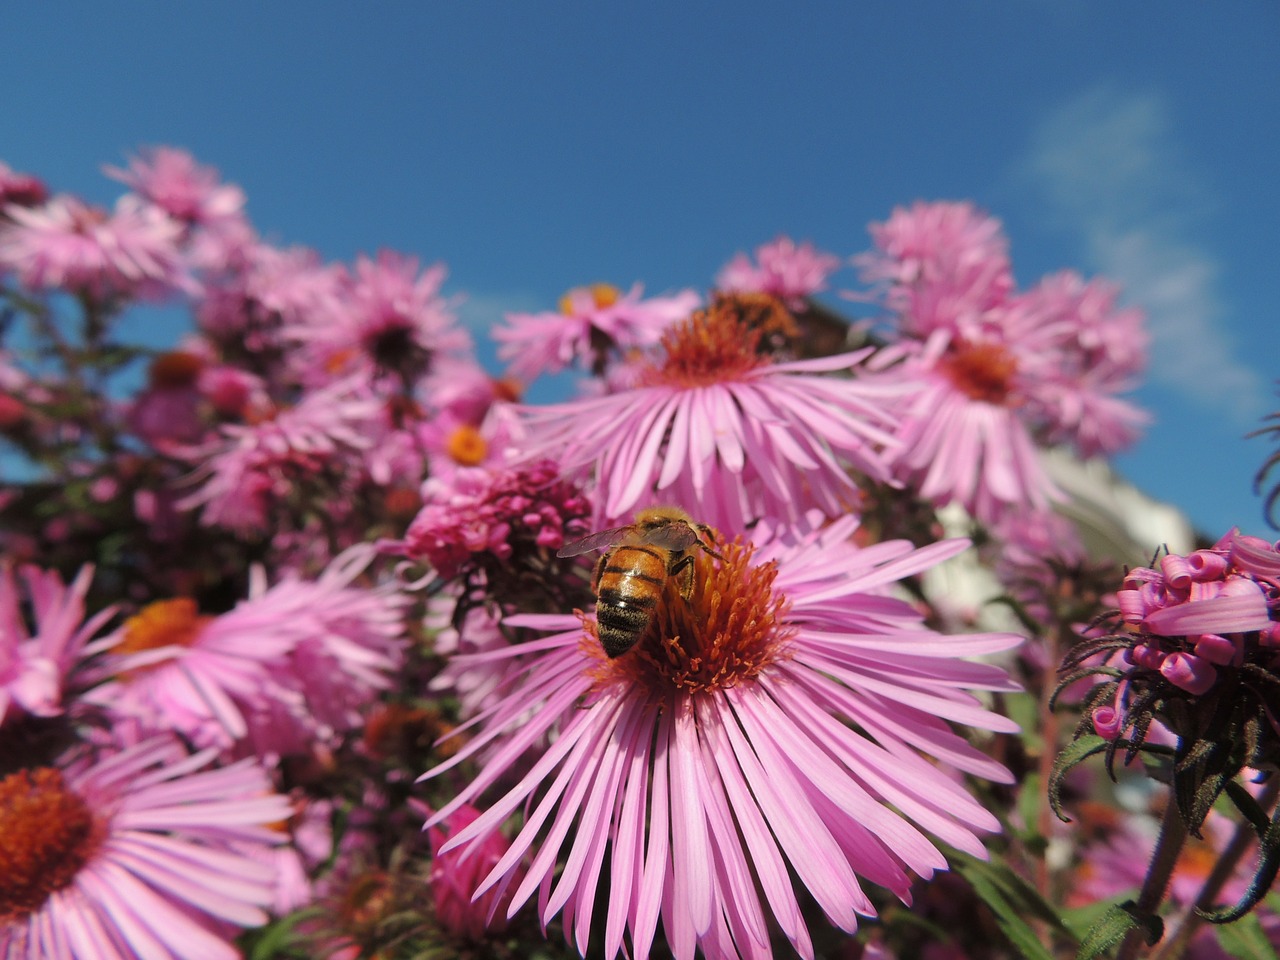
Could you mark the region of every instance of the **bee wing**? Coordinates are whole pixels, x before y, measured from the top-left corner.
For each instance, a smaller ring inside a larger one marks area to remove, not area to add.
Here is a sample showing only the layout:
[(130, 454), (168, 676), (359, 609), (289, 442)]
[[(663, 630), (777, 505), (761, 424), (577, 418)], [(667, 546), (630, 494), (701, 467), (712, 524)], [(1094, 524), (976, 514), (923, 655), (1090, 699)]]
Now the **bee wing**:
[(697, 531), (688, 523), (684, 521), (675, 521), (643, 531), (640, 535), (641, 542), (672, 550), (687, 550), (700, 540)]
[(633, 531), (633, 526), (629, 525), (595, 532), (585, 537), (566, 543), (557, 552), (557, 557), (565, 558), (577, 556), (599, 549), (615, 545), (623, 539)]

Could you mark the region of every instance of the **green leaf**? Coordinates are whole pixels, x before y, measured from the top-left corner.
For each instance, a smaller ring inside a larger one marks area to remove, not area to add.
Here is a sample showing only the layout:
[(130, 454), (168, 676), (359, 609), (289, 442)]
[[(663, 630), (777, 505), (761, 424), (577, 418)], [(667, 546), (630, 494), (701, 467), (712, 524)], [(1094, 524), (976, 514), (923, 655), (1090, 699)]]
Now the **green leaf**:
[(1067, 745), (1056, 758), (1048, 786), (1049, 800), (1055, 814), (1064, 822), (1071, 821), (1062, 811), (1060, 796), (1062, 780), (1072, 768), (1086, 759), (1107, 749), (1109, 742), (1095, 734), (1087, 734)]
[(1091, 960), (1121, 943), (1131, 930), (1142, 930), (1148, 946), (1158, 943), (1163, 934), (1163, 920), (1153, 915), (1142, 919), (1135, 911), (1134, 901), (1125, 901), (1112, 907), (1092, 926), (1081, 944), (1076, 960)]
[(1214, 927), (1219, 945), (1231, 956), (1240, 960), (1275, 960), (1276, 950), (1262, 927), (1256, 914), (1249, 914), (1235, 923)]
[(1026, 960), (1053, 960), (1053, 956), (1028, 922), (1029, 918), (1039, 919), (1055, 931), (1065, 931), (1062, 921), (1052, 906), (1029, 884), (1010, 869), (1007, 865), (981, 861), (967, 855), (952, 851), (949, 857), (956, 871), (968, 881), (980, 899), (992, 910), (998, 926), (1011, 943)]

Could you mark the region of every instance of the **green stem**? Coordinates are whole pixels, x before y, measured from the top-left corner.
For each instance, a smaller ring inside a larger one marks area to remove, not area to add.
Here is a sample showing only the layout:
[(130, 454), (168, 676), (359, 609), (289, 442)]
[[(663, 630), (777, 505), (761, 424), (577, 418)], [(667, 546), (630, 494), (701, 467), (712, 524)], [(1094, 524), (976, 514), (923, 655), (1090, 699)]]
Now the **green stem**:
[[(1187, 829), (1178, 811), (1175, 799), (1171, 794), (1167, 800), (1159, 838), (1135, 907), (1135, 913), (1140, 916), (1153, 915), (1162, 901), (1187, 835)], [(1142, 930), (1131, 930), (1123, 942), (1115, 960), (1134, 960), (1145, 938)]]

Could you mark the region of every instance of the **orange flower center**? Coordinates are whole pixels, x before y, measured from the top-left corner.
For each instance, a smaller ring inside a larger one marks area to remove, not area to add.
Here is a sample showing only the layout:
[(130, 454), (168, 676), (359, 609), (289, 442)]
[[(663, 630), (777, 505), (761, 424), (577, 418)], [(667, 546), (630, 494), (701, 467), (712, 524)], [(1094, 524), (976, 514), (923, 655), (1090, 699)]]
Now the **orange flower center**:
[(151, 362), (148, 373), (151, 386), (158, 388), (180, 388), (194, 385), (204, 365), (204, 361), (197, 355), (183, 351), (171, 351), (159, 355)]
[[(596, 283), (585, 289), (590, 293), (595, 309), (603, 309), (613, 305), (621, 298), (621, 291), (615, 286), (605, 283)], [(574, 306), (574, 294), (579, 292), (583, 288), (577, 288), (566, 293), (559, 301), (559, 308), (561, 313), (566, 316), (573, 316), (576, 312)]]
[(753, 547), (736, 542), (722, 548), (723, 563), (700, 550), (696, 553), (693, 589), (688, 600), (682, 597), (676, 577), (668, 577), (649, 625), (634, 648), (613, 660), (608, 658), (600, 645), (596, 620), (584, 618), (584, 647), (593, 662), (591, 672), (600, 684), (642, 685), (654, 701), (664, 701), (674, 692), (694, 693), (709, 692), (751, 680), (771, 663), (784, 656), (795, 629), (784, 624), (789, 602), (772, 588), (777, 572), (776, 563), (752, 564)]
[(959, 390), (975, 400), (996, 405), (1004, 404), (1009, 398), (1017, 368), (1016, 360), (1002, 345), (994, 343), (978, 343), (974, 345), (960, 340), (953, 347), (952, 352), (941, 362), (941, 368)]
[(663, 336), (662, 343), (666, 359), (662, 364), (641, 372), (640, 384), (692, 387), (729, 381), (770, 362), (762, 348), (762, 340), (780, 335), (793, 336), (799, 333), (795, 321), (778, 300), (765, 294), (718, 294), (708, 308), (695, 312), (686, 320), (674, 326)]
[(463, 424), (454, 429), (446, 442), (446, 451), (453, 461), (463, 466), (476, 466), (482, 463), (487, 455), (487, 443), (477, 428), (468, 424)]
[(103, 832), (84, 800), (65, 786), (61, 772), (50, 767), (16, 772), (0, 781), (0, 926), (16, 922), (39, 910), (50, 895), (68, 886), (99, 846)]
[(211, 618), (207, 616), (200, 616), (194, 599), (184, 597), (153, 602), (125, 622), (123, 640), (112, 651), (116, 653), (134, 653), (170, 646), (190, 646), (196, 641), (204, 627)]

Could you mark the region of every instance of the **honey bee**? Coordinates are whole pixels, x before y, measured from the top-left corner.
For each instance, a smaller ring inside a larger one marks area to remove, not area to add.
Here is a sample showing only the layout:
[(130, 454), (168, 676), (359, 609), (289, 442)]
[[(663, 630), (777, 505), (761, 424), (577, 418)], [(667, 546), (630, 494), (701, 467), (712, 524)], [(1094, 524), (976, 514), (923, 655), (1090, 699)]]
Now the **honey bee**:
[(595, 567), (591, 588), (597, 595), (597, 617), (599, 637), (604, 650), (611, 659), (621, 656), (637, 643), (649, 625), (667, 580), (675, 576), (680, 595), (687, 601), (692, 595), (694, 583), (694, 548), (699, 547), (717, 559), (725, 559), (710, 546), (714, 536), (709, 527), (694, 522), (686, 512), (676, 507), (656, 507), (638, 511), (633, 524), (600, 531), (564, 545), (556, 554), (560, 557), (574, 557), (600, 548), (608, 548)]

